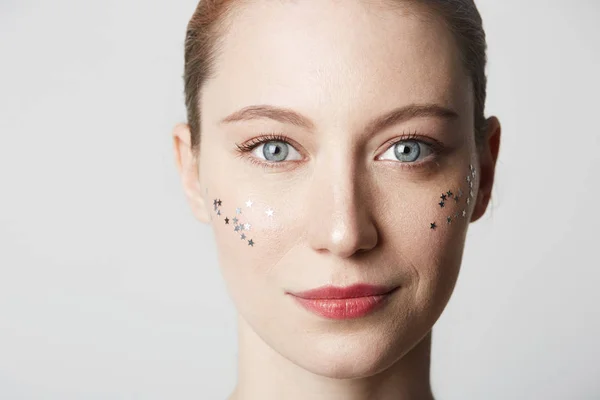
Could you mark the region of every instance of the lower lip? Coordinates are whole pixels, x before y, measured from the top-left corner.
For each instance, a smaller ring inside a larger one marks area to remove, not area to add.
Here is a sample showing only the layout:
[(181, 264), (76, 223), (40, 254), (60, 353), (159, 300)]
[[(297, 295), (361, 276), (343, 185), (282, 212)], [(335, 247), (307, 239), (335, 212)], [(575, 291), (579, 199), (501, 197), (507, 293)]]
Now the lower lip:
[(339, 320), (349, 319), (362, 317), (374, 311), (382, 306), (385, 302), (396, 290), (396, 289), (388, 293), (380, 295), (363, 297), (338, 299), (306, 299), (294, 296), (295, 300), (306, 309), (316, 314), (327, 318)]

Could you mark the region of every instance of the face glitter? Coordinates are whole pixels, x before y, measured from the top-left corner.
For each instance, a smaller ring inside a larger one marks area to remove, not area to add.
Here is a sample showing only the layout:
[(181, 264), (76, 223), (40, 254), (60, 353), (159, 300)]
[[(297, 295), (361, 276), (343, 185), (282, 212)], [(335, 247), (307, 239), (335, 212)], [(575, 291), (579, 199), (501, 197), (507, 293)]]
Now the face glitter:
[[(251, 224), (247, 223), (244, 224), (240, 223), (237, 217), (234, 217), (232, 220), (235, 225), (233, 231), (237, 232), (245, 230), (248, 231), (251, 229)], [(221, 216), (221, 210), (218, 208), (222, 206), (222, 201), (219, 199), (214, 199), (213, 205), (217, 215)], [(248, 246), (254, 247), (255, 243), (253, 239), (249, 239), (248, 242)], [(246, 240), (247, 238), (246, 234), (242, 232), (240, 235), (240, 240)], [(224, 220), (226, 225), (230, 225), (230, 220), (228, 216)], [(242, 213), (241, 208), (236, 208), (236, 214), (238, 215)], [(245, 204), (250, 208), (253, 203), (250, 200)], [(212, 221), (212, 214), (211, 219)]]
[[(447, 225), (450, 225), (452, 222), (457, 220), (461, 216), (466, 219), (468, 206), (474, 196), (473, 188), (475, 180), (476, 171), (472, 164), (469, 167), (470, 173), (466, 176), (467, 188), (469, 192), (466, 198), (467, 209), (459, 210), (455, 210), (455, 213), (448, 216), (446, 218)], [(449, 198), (453, 198), (455, 200), (454, 204), (458, 205), (464, 194), (462, 188), (458, 188), (456, 195), (450, 190), (444, 193), (440, 197), (441, 201), (437, 204), (441, 207), (439, 208), (444, 208), (446, 204), (446, 200)], [(430, 230), (435, 230), (439, 227), (436, 222), (432, 222), (430, 225)]]

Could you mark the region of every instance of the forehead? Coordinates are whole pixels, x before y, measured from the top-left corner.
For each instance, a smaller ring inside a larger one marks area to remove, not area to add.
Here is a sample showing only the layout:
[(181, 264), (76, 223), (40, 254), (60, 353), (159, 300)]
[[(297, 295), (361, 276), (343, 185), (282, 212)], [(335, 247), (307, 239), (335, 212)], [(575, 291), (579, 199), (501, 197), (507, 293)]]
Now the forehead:
[(439, 17), (432, 13), (424, 13), (422, 6), (410, 5), (389, 6), (390, 2), (350, 0), (343, 1), (323, 0), (282, 1), (263, 0), (248, 2), (238, 8), (232, 18), (219, 48), (215, 62), (216, 76), (205, 84), (202, 95), (211, 99), (202, 103), (217, 115), (224, 115), (236, 109), (253, 104), (273, 104), (303, 109), (318, 118), (320, 113), (329, 115), (333, 112), (345, 118), (354, 114), (396, 107), (404, 104), (433, 102), (462, 111), (470, 95), (469, 81), (461, 65), (458, 50), (452, 36)]

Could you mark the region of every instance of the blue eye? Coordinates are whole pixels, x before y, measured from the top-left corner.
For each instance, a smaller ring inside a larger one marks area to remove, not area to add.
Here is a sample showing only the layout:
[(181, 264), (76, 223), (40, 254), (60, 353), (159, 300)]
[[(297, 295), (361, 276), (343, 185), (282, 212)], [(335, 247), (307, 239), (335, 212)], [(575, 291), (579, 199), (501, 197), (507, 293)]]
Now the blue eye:
[[(295, 160), (300, 160), (301, 156), (291, 145), (283, 141), (275, 140), (266, 141), (255, 147), (253, 153), (260, 158), (270, 162), (274, 162), (276, 163), (284, 161)], [(296, 158), (286, 159), (290, 153)]]
[(402, 140), (397, 142), (387, 151), (382, 156), (382, 157), (389, 152), (393, 150), (393, 157), (398, 161), (405, 163), (411, 163), (419, 160), (427, 156), (433, 152), (433, 149), (427, 144), (421, 141), (415, 140)]

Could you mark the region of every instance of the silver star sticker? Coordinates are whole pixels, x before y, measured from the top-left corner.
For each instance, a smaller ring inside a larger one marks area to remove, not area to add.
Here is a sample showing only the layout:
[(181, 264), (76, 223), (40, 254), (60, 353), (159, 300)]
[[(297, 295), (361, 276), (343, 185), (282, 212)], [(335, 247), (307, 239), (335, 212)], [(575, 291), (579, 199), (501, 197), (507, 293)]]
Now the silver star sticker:
[(235, 216), (233, 220), (234, 224), (237, 224), (239, 220), (238, 220), (237, 216), (236, 218)]
[(250, 247), (251, 245), (253, 248), (254, 244), (254, 243), (252, 239), (250, 239), (248, 243)]
[(217, 212), (217, 215), (221, 216), (219, 215), (221, 215), (221, 211), (219, 209)]
[(242, 212), (240, 208), (237, 208), (236, 211), (237, 214), (241, 214)]
[(249, 230), (251, 229), (251, 225), (247, 223), (245, 224), (244, 225), (245, 230)]
[(235, 232), (236, 230), (236, 232), (240, 230), (240, 226), (238, 225), (236, 225), (234, 229)]
[(246, 239), (245, 233), (244, 235), (242, 232), (241, 237), (241, 239), (244, 240)]
[(273, 217), (273, 215), (274, 211), (271, 209), (270, 209), (266, 211), (267, 216), (272, 217)]
[(249, 208), (252, 207), (253, 202), (249, 200), (246, 202), (246, 206)]

